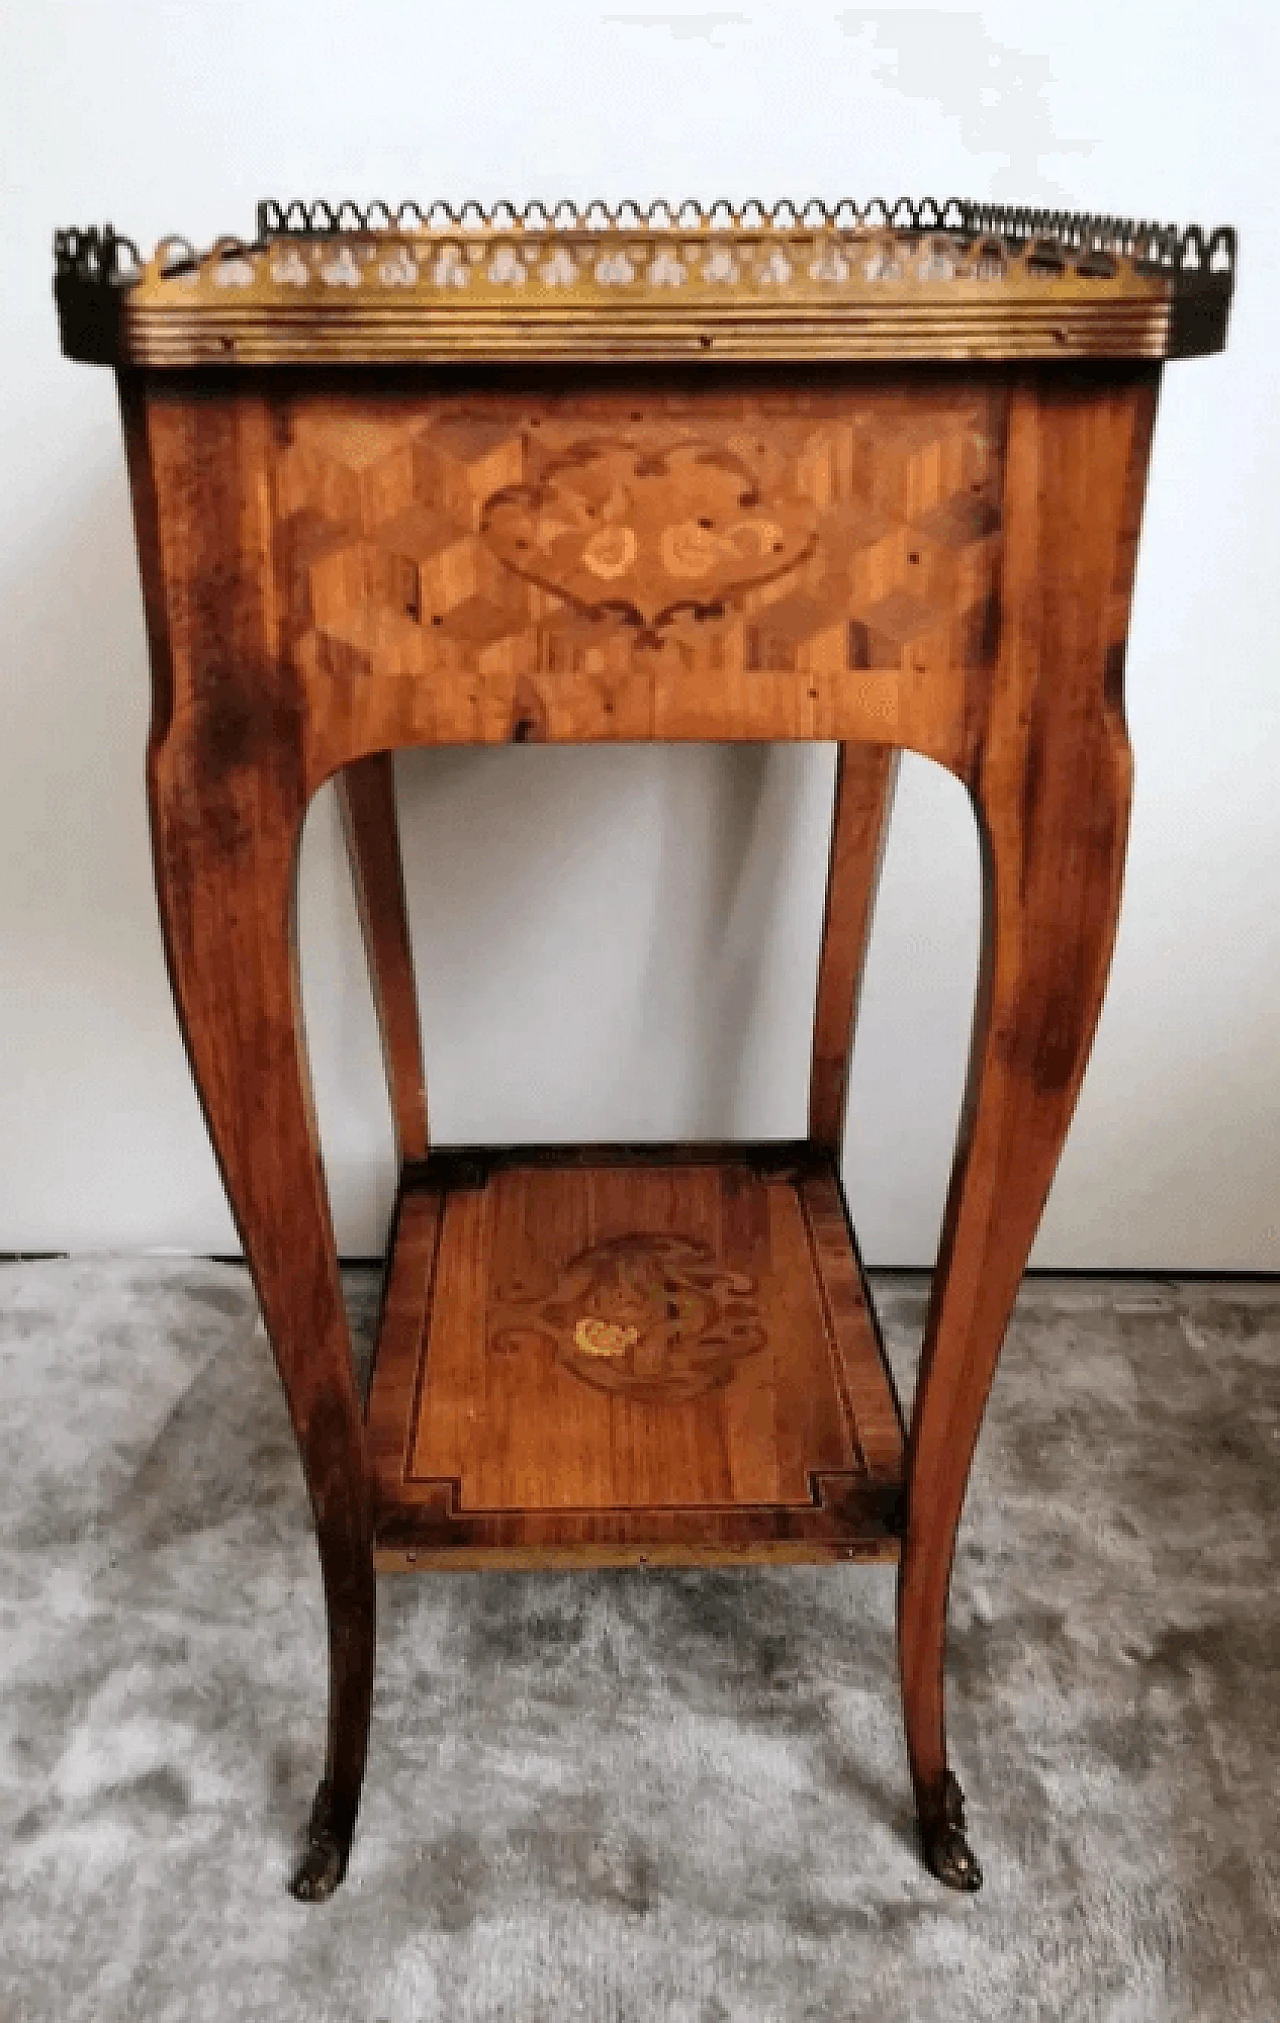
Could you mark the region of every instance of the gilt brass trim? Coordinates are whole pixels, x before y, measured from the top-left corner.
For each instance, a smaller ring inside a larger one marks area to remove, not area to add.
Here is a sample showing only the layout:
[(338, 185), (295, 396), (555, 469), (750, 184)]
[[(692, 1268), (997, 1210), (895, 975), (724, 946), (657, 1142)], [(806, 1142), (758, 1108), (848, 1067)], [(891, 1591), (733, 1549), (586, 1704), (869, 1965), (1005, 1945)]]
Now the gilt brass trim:
[(202, 365), (589, 359), (952, 359), (1076, 357), (1158, 358), (1221, 349), (1235, 272), (1235, 233), (926, 199), (921, 203), (677, 204), (478, 206), (263, 202), (253, 241), (223, 237), (202, 254), (181, 238), (164, 238), (148, 260), (109, 226), (55, 235), (55, 286), (65, 350), (73, 357), (117, 364), (182, 367)]

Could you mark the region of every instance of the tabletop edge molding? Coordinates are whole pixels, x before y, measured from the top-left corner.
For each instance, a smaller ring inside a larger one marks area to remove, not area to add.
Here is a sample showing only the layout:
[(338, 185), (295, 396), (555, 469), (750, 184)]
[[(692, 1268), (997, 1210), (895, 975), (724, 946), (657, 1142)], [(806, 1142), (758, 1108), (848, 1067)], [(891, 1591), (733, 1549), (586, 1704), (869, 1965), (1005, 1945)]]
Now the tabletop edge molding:
[(745, 203), (559, 203), (367, 204), (320, 199), (261, 202), (253, 239), (225, 236), (200, 252), (185, 237), (165, 236), (148, 259), (110, 225), (55, 232), (55, 289), (64, 351), (82, 361), (149, 367), (584, 359), (911, 360), (1192, 356), (1222, 349), (1238, 254), (1235, 231), (951, 200)]

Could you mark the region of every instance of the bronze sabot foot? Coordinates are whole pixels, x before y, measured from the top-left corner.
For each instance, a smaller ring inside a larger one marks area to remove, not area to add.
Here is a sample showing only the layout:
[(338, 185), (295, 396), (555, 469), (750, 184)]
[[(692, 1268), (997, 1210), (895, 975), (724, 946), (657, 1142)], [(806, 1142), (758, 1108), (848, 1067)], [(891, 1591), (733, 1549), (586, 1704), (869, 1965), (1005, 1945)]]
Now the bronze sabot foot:
[(947, 1771), (937, 1792), (927, 1799), (922, 1795), (919, 1801), (919, 1824), (924, 1857), (928, 1867), (939, 1880), (952, 1889), (972, 1893), (980, 1888), (983, 1880), (981, 1867), (966, 1837), (963, 1795), (954, 1774)]
[(331, 1788), (327, 1781), (322, 1781), (318, 1787), (307, 1832), (307, 1844), (290, 1884), (291, 1895), (303, 1902), (319, 1903), (329, 1900), (344, 1879), (348, 1864), (354, 1819), (343, 1832), (336, 1817)]

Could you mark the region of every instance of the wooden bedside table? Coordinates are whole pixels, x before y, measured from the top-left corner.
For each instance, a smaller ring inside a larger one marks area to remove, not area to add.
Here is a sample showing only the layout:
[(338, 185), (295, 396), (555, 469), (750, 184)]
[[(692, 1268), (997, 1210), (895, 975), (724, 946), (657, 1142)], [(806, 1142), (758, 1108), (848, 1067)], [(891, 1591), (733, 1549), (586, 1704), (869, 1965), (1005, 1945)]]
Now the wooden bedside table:
[[(164, 241), (148, 263), (110, 230), (58, 234), (56, 290), (65, 350), (118, 368), (155, 681), (149, 779), (157, 882), (171, 976), (196, 1082), (285, 1386), (315, 1515), (331, 1633), (330, 1742), (296, 1894), (325, 1898), (344, 1874), (366, 1761), (377, 1569), (868, 1560), (898, 1563), (900, 1662), (908, 1749), (926, 1860), (954, 1888), (980, 1883), (943, 1737), (943, 1658), (948, 1585), (967, 1476), (1000, 1345), (1074, 1105), (1103, 993), (1119, 900), (1131, 780), (1121, 686), (1127, 617), (1161, 359), (1221, 348), (1232, 287), (1234, 237), (968, 205), (855, 206), (762, 209), (382, 207), (264, 204), (253, 243)], [(799, 739), (839, 743), (830, 875), (817, 985), (808, 1134), (794, 1143), (431, 1149), (395, 812), (391, 754), (398, 746), (538, 741)], [(945, 765), (970, 789), (981, 836), (985, 925), (971, 1074), (911, 1419), (905, 1436), (841, 1190), (840, 1157), (851, 1034), (898, 749)], [(298, 1018), (292, 894), (299, 837), (310, 796), (337, 776), (386, 1055), (402, 1174), (368, 1411), (357, 1393)]]

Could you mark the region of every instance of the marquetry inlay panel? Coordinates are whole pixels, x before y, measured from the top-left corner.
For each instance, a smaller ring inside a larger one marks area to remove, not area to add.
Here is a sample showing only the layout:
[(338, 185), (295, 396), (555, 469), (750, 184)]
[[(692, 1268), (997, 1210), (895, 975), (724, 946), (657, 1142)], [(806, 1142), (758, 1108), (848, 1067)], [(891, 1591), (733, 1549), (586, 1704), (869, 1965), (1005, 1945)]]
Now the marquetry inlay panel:
[(381, 1361), (369, 1418), (383, 1505), (463, 1546), (509, 1523), (512, 1512), (568, 1514), (561, 1544), (583, 1537), (582, 1521), (625, 1537), (678, 1540), (697, 1513), (718, 1509), (725, 1542), (809, 1536), (836, 1547), (866, 1515), (865, 1484), (900, 1480), (901, 1435), (831, 1177), (807, 1147), (666, 1158), (660, 1148), (619, 1154), (472, 1154), (424, 1171), (425, 1192), (406, 1208), (388, 1311), (394, 1345)]
[(683, 1234), (638, 1232), (612, 1238), (577, 1253), (558, 1274), (534, 1272), (533, 1281), (500, 1288), (489, 1312), (489, 1349), (494, 1354), (542, 1353), (549, 1346), (563, 1368), (598, 1389), (655, 1403), (682, 1402), (729, 1383), (740, 1360), (766, 1346), (753, 1276), (723, 1266), (708, 1243)]
[(486, 390), (455, 398), (396, 393), (293, 398), (282, 413), (275, 476), (277, 546), (292, 650), (304, 669), (369, 677), (451, 671), (514, 675), (631, 674), (670, 654), (693, 673), (984, 667), (993, 653), (1003, 465), (1004, 397), (999, 388), (878, 376), (800, 389), (678, 390), (652, 385), (538, 394)]
[(722, 615), (723, 603), (735, 593), (791, 574), (817, 545), (818, 511), (811, 498), (761, 495), (758, 473), (749, 458), (712, 443), (677, 441), (669, 449), (602, 438), (585, 440), (548, 466), (539, 483), (498, 491), (483, 506), (479, 535), (508, 567), (593, 618), (611, 616), (642, 629), (647, 644), (665, 627), (684, 617), (704, 620)]

